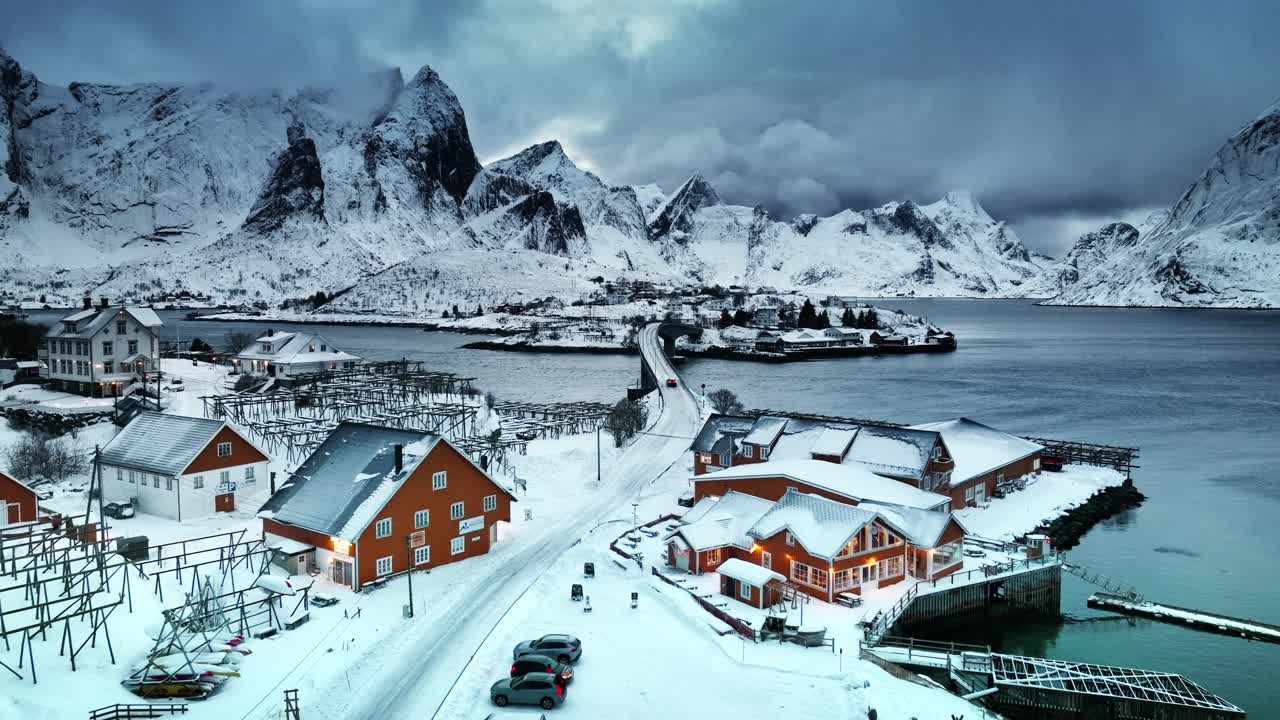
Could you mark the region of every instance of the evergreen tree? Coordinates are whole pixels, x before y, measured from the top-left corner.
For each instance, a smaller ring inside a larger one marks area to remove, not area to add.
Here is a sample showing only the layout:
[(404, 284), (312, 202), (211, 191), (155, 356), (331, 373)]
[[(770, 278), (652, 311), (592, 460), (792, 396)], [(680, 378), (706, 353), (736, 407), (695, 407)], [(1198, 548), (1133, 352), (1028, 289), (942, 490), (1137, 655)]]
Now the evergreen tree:
[(858, 327), (857, 323), (858, 321), (856, 316), (851, 308), (846, 307), (841, 317), (841, 326), (851, 328)]
[(734, 313), (733, 320), (733, 324), (739, 326), (747, 326), (751, 321), (753, 317), (753, 314), (741, 308)]
[(864, 323), (863, 327), (867, 329), (879, 329), (880, 326), (877, 314), (875, 308), (870, 308), (864, 316)]
[(480, 316), (484, 314), (484, 312), (481, 304), (478, 304), (476, 310), (475, 314), (476, 316)]
[(809, 299), (806, 299), (800, 310), (797, 323), (800, 328), (816, 328), (818, 320), (815, 308)]
[(822, 314), (817, 317), (816, 329), (826, 329), (831, 327), (831, 321), (828, 312), (824, 310)]
[(457, 305), (456, 304), (452, 306), (452, 311), (453, 317), (457, 318), (461, 318), (463, 317)]
[(729, 327), (734, 324), (733, 316), (730, 315), (727, 310), (722, 310), (719, 320), (719, 327), (723, 329)]
[(442, 318), (446, 319), (450, 318), (450, 313), (448, 309), (445, 309), (442, 314)]

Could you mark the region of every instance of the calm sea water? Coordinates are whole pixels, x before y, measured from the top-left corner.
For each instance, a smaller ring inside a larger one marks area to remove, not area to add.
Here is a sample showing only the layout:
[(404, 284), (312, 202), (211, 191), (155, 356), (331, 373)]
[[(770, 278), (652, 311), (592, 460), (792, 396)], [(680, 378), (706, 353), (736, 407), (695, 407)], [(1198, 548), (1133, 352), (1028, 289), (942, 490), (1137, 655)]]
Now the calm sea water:
[[(1134, 585), (1154, 600), (1280, 624), (1280, 576), (1276, 569), (1280, 519), (1280, 312), (1086, 309), (1038, 307), (1023, 301), (889, 300), (880, 303), (922, 315), (958, 334), (961, 349), (951, 354), (833, 360), (773, 365), (690, 359), (682, 370), (687, 383), (734, 389), (748, 406), (919, 422), (963, 415), (1018, 433), (1140, 447), (1141, 456), (1135, 478), (1149, 499), (1142, 507), (1094, 528), (1071, 554), (1072, 560)], [(1181, 673), (1248, 710), (1254, 718), (1280, 717), (1280, 690), (1273, 680), (1280, 665), (1280, 645), (1247, 642), (1089, 610), (1084, 603), (1093, 587), (1069, 575), (1064, 580), (1063, 607), (1068, 621), (984, 627), (965, 634), (968, 639), (991, 643), (1004, 651)], [(639, 362), (633, 357), (459, 351), (458, 345), (480, 338), (403, 328), (315, 326), (339, 347), (374, 359), (424, 359), (430, 367), (476, 377), (477, 385), (505, 397), (535, 400), (612, 400), (637, 379)], [(263, 324), (184, 322), (174, 313), (167, 316), (166, 337), (202, 337), (216, 344), (228, 329), (262, 330)]]

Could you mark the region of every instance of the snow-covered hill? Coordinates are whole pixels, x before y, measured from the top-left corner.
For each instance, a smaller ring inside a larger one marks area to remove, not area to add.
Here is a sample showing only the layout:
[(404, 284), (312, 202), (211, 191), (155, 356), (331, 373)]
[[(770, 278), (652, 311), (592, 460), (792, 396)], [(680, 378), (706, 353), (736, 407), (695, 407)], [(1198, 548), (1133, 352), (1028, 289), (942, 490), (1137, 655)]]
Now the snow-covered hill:
[(1156, 214), (1138, 230), (1121, 223), (1082, 237), (1068, 256), (1048, 274), (1059, 294), (1049, 300), (1050, 304), (1270, 308), (1280, 307), (1280, 103), (1276, 104), (1224, 143), (1207, 168), (1168, 212)]
[(329, 309), (431, 312), (474, 297), (496, 302), (546, 295), (580, 295), (590, 289), (589, 277), (637, 277), (676, 282), (749, 283), (860, 295), (1019, 295), (1042, 262), (966, 194), (954, 193), (931, 205), (896, 203), (870, 210), (778, 220), (762, 208), (727, 204), (699, 174), (668, 195), (655, 185), (611, 185), (574, 164), (557, 141), (544, 142), (483, 168), (476, 160), (462, 107), (441, 77), (425, 67), (406, 83), (397, 70), (374, 73), (352, 87), (245, 93), (212, 85), (48, 86), (0, 51), (0, 252), (0, 285), (17, 294), (75, 303), (82, 294), (137, 298), (181, 290), (202, 291), (221, 301), (273, 303), (323, 292), (338, 296)]

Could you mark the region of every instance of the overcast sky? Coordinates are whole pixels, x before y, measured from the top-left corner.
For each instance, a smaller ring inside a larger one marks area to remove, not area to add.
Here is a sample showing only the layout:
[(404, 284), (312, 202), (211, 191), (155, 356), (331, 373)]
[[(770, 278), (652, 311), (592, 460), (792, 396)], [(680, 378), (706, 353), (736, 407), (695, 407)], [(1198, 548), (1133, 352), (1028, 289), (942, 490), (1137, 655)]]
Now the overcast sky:
[(1280, 2), (980, 2), (699, 0), (608, 3), (604, 0), (230, 0), (214, 3), (145, 2), (141, 0), (35, 2), (8, 0), (0, 28), (0, 43), (26, 67), (48, 82), (212, 81), (289, 87), (350, 77), (381, 66), (399, 65), (408, 79), (423, 64), (433, 65), (461, 98), (476, 151), (485, 162), (544, 139), (558, 138), (576, 161), (614, 184), (657, 182), (670, 191), (695, 170), (705, 174), (728, 202), (765, 205), (779, 215), (867, 207), (902, 198), (928, 202), (950, 189), (970, 189), (994, 217), (1012, 221), (1029, 247), (1059, 255), (1080, 232), (1114, 219), (1136, 219), (1172, 201), (1202, 171), (1218, 145), (1280, 97)]

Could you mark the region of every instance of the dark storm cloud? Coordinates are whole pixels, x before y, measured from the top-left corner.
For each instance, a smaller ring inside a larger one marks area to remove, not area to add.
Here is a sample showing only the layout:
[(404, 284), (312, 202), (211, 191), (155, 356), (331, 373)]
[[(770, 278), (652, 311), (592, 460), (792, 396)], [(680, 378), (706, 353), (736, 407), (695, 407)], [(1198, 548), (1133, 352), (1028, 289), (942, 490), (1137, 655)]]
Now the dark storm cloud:
[(1280, 46), (1271, 36), (1280, 23), (1280, 3), (1123, 2), (862, 2), (796, 3), (714, 0), (606, 4), (590, 0), (526, 0), (438, 3), (295, 0), (265, 3), (61, 3), (52, 11), (33, 4), (9, 13), (0, 39), (25, 64), (48, 78), (105, 80), (206, 79), (294, 85), (390, 62), (412, 71), (430, 62), (461, 96), (478, 151), (487, 160), (549, 137), (560, 137), (573, 157), (611, 182), (660, 182), (668, 191), (697, 169), (730, 201), (763, 204), (780, 214), (869, 206), (904, 197), (928, 202), (949, 189), (972, 189), (993, 215), (1015, 221), (1031, 245), (1056, 253), (1081, 225), (1172, 203), (1223, 140), (1280, 96)]

